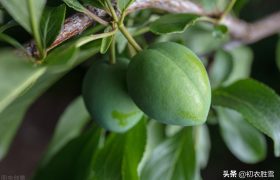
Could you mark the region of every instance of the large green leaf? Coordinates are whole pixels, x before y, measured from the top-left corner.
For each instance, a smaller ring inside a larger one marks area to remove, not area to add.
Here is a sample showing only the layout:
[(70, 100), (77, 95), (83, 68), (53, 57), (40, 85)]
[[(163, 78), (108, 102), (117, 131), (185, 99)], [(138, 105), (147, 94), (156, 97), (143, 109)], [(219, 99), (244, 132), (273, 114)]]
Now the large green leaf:
[[(23, 93), (22, 91), (19, 97), (13, 100), (6, 108), (1, 111), (0, 116), (0, 126), (1, 130), (0, 141), (0, 160), (5, 156), (13, 138), (28, 108), (36, 99), (39, 96), (50, 86), (60, 78), (71, 69), (86, 59), (98, 52), (100, 47), (100, 41), (95, 41), (97, 42), (89, 43), (87, 47), (83, 47), (79, 52), (79, 56), (77, 56), (75, 63), (71, 66), (66, 69), (61, 70), (60, 72), (54, 73), (52, 67), (48, 67), (44, 74), (43, 73), (35, 83), (32, 81), (29, 85), (28, 92), (25, 88)], [(21, 66), (15, 71), (10, 71), (5, 73), (4, 77), (17, 76), (22, 76), (18, 73), (20, 70)], [(15, 56), (11, 50), (9, 53), (0, 52), (1, 62), (5, 54), (8, 54), (7, 57), (11, 56)], [(22, 65), (22, 57), (18, 56), (18, 63)], [(65, 48), (64, 46), (57, 48), (57, 53)], [(0, 88), (4, 87), (1, 83)], [(5, 80), (10, 80), (10, 78), (6, 78)], [(1, 82), (4, 83), (5, 81)]]
[(59, 34), (64, 22), (66, 9), (65, 5), (61, 5), (57, 7), (46, 7), (43, 13), (41, 22), (41, 26), (40, 26), (42, 34), (43, 43), (45, 48), (49, 47), (51, 45), (58, 35)]
[(248, 79), (240, 80), (229, 86), (224, 88), (220, 88), (214, 91), (212, 95), (213, 104), (219, 106), (223, 106), (237, 111), (242, 114), (245, 119), (255, 127), (270, 137), (274, 140), (274, 148), (276, 156), (280, 156), (280, 102), (280, 98), (273, 90), (266, 86), (254, 80)]
[(151, 156), (145, 164), (141, 174), (141, 179), (144, 180), (178, 180), (182, 179), (187, 180), (193, 180), (198, 179), (198, 170), (195, 151), (195, 146), (193, 134), (193, 129), (190, 127), (188, 127), (183, 129), (180, 133), (167, 139), (162, 143), (157, 146), (152, 152)]
[[(92, 128), (92, 129), (78, 137), (72, 140), (64, 146), (52, 157), (48, 163), (40, 167), (33, 178), (35, 180), (61, 180), (65, 179), (70, 180), (75, 180), (86, 179), (88, 178), (84, 177), (90, 173), (90, 167), (92, 160), (93, 156), (98, 149), (99, 141), (100, 141), (101, 129), (96, 127)], [(81, 177), (76, 176), (81, 173), (79, 171), (83, 172)]]
[(146, 143), (146, 122), (143, 118), (136, 126), (124, 134), (111, 134), (106, 143), (104, 148), (99, 151), (95, 156), (95, 159), (93, 163), (92, 171), (92, 177), (89, 179), (95, 179), (118, 180), (139, 180), (138, 176), (137, 169), (144, 152)]
[(32, 34), (34, 37), (36, 45), (38, 49), (41, 54), (39, 55), (44, 55), (41, 53), (44, 53), (42, 39), (40, 31), (40, 22), (42, 14), (46, 1), (47, 0), (2, 0), (1, 3), (4, 7), (10, 14), (19, 24), (25, 28), (25, 30)]
[(153, 33), (160, 34), (177, 33), (181, 33), (185, 31), (189, 26), (193, 25), (200, 16), (193, 14), (167, 14), (169, 15), (165, 15), (156, 20), (157, 21), (152, 22), (150, 28)]
[(220, 126), (221, 134), (226, 144), (229, 149), (237, 158), (243, 162), (248, 163), (256, 163), (264, 159), (266, 154), (266, 144), (264, 136), (247, 122), (238, 112), (225, 108), (220, 107), (216, 108), (219, 116), (219, 122)]
[(89, 121), (90, 117), (85, 107), (82, 97), (79, 97), (73, 101), (65, 111), (62, 115), (57, 125), (53, 136), (51, 140), (47, 151), (45, 155), (44, 156), (44, 162), (42, 163), (45, 163), (68, 142), (78, 136), (84, 127)]
[(45, 60), (46, 65), (50, 68), (50, 72), (57, 73), (58, 71), (58, 73), (64, 70), (66, 70), (74, 66), (78, 56), (79, 52), (79, 50), (75, 45), (71, 45), (62, 49), (63, 48), (60, 48), (53, 50)]
[(33, 33), (35, 29), (32, 29), (32, 23), (34, 23), (36, 29), (37, 27), (39, 31), (39, 26), (40, 20), (46, 1), (44, 0), (1, 0), (1, 3), (3, 6), (18, 23), (26, 29), (29, 33)]
[[(19, 123), (19, 121), (17, 117), (22, 116), (21, 107), (20, 109), (21, 103), (14, 104), (14, 101), (23, 97), (25, 92), (31, 88), (32, 84), (36, 83), (46, 70), (46, 68), (42, 67), (37, 67), (30, 63), (26, 58), (17, 56), (17, 55), (10, 51), (2, 51), (0, 54), (0, 75), (1, 79), (0, 92), (0, 160), (4, 155), (11, 140)], [(15, 106), (15, 107), (12, 112), (9, 108), (11, 106)]]
[(14, 53), (9, 52), (11, 51), (7, 51), (5, 52), (1, 52), (0, 61), (0, 75), (1, 79), (0, 94), (0, 113), (10, 104), (17, 98), (25, 91), (34, 83), (38, 80), (38, 79), (46, 70), (46, 68), (41, 66), (36, 67), (35, 65), (30, 62), (28, 62), (28, 59), (24, 57), (20, 57)]
[(220, 49), (222, 45), (228, 41), (229, 37), (230, 36), (226, 35), (221, 38), (215, 38), (212, 34), (213, 28), (210, 24), (201, 23), (191, 27), (185, 31), (182, 35), (184, 44), (194, 51), (195, 53), (200, 54), (207, 54), (215, 50)]

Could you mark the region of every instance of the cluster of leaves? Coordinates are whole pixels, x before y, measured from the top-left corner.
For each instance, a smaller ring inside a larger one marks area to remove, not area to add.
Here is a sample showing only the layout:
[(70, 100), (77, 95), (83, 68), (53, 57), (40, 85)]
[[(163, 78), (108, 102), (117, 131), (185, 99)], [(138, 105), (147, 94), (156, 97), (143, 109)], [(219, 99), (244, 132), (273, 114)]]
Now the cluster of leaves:
[[(92, 124), (85, 132), (84, 127), (90, 123), (90, 117), (85, 108), (80, 96), (69, 106), (61, 117), (49, 146), (33, 179), (167, 179), (200, 179), (199, 170), (207, 165), (210, 148), (210, 139), (206, 124), (201, 126), (193, 127), (184, 127), (165, 125), (143, 118), (134, 128), (123, 134), (111, 133), (107, 135), (104, 130)], [(125, 22), (129, 33), (144, 47), (149, 44), (143, 35), (146, 31), (156, 33), (153, 42), (174, 41), (186, 45), (205, 60), (205, 66), (207, 66), (212, 88), (212, 105), (207, 124), (218, 124), (223, 138), (228, 148), (237, 158), (246, 163), (255, 163), (264, 159), (266, 155), (266, 143), (264, 134), (273, 139), (275, 146), (275, 155), (280, 157), (280, 98), (273, 90), (261, 83), (249, 78), (253, 54), (249, 47), (242, 46), (227, 50), (222, 47), (230, 41), (226, 27), (220, 24), (206, 24), (207, 18), (192, 14), (172, 14), (161, 16), (149, 10), (145, 10), (129, 15)], [(37, 47), (42, 64), (33, 58), (20, 55), (12, 49), (0, 49), (0, 75), (1, 79), (0, 94), (0, 160), (5, 156), (28, 107), (49, 87), (66, 73), (87, 59), (99, 52), (105, 54), (115, 37), (117, 48), (117, 55), (130, 57), (137, 52), (121, 32), (115, 31), (111, 35), (112, 27), (105, 28), (101, 25), (91, 28), (77, 38), (69, 41), (49, 52), (48, 48), (53, 42), (59, 33), (65, 18), (66, 6), (46, 7), (46, 0), (2, 0), (1, 4), (5, 10), (0, 9), (0, 40), (6, 42), (19, 49), (24, 49), (23, 45), (5, 32), (17, 25), (22, 27), (33, 36)], [(76, 0), (63, 0), (67, 5), (77, 11), (88, 14), (91, 18), (97, 18), (83, 6), (89, 4), (110, 11), (105, 1), (84, 0), (80, 2)], [(217, 0), (213, 1), (199, 0), (209, 11), (218, 4), (220, 9), (224, 9), (227, 1)], [(122, 14), (134, 0), (118, 0), (118, 7)], [(278, 65), (280, 69), (280, 42), (277, 49)], [(107, 36), (91, 35), (104, 30)], [(206, 55), (213, 54), (213, 61), (208, 61)], [(12, 17), (8, 23), (5, 19), (7, 13)], [(240, 1), (239, 8), (247, 1)]]

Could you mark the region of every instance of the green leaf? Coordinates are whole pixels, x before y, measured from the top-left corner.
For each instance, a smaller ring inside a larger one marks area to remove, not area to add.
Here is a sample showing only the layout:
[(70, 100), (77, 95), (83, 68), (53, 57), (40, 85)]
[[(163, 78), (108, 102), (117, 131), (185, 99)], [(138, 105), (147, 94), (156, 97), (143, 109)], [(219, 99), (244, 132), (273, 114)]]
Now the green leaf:
[(120, 54), (124, 51), (128, 43), (127, 39), (125, 38), (123, 34), (119, 31), (118, 31), (115, 36), (116, 40), (117, 48), (117, 52)]
[(65, 17), (66, 9), (65, 5), (61, 5), (57, 7), (46, 7), (43, 13), (41, 22), (41, 26), (40, 26), (42, 34), (43, 42), (45, 48), (49, 47), (51, 45), (58, 35), (59, 34), (64, 22)]
[(44, 57), (43, 56), (45, 52), (43, 48), (42, 38), (40, 32), (40, 23), (41, 17), (46, 1), (47, 0), (2, 0), (1, 3), (4, 7), (10, 14), (23, 28), (34, 36), (35, 41), (37, 48), (40, 53), (40, 56)]
[[(100, 51), (101, 54), (105, 54), (108, 50), (113, 40), (114, 36), (115, 35), (107, 37), (106, 37), (102, 39), (102, 41)], [(104, 33), (110, 32), (112, 29), (111, 27), (107, 27), (104, 31)]]
[[(1, 0), (1, 3), (3, 6), (16, 21), (22, 26), (30, 33), (34, 33), (34, 30), (38, 32), (39, 28), (39, 24), (40, 20), (46, 1), (44, 0)], [(32, 24), (34, 24), (34, 29), (32, 28), (33, 26)]]
[(138, 174), (141, 174), (145, 164), (149, 159), (153, 150), (162, 142), (164, 141), (165, 137), (165, 126), (161, 123), (158, 122), (154, 120), (151, 120), (147, 125), (147, 141), (145, 149), (144, 154), (138, 168)]
[[(35, 66), (25, 58), (24, 57), (20, 57), (15, 54), (8, 51), (6, 52), (2, 52), (1, 54), (0, 65), (0, 77), (2, 77), (1, 81), (0, 92), (0, 113), (16, 99), (24, 93), (32, 84), (36, 82), (41, 75), (45, 72), (46, 68), (42, 67), (37, 67)], [(7, 78), (8, 73), (9, 74), (8, 78), (7, 80)]]
[(228, 52), (232, 55), (233, 59), (233, 68), (230, 74), (223, 84), (224, 85), (228, 85), (238, 80), (246, 78), (250, 76), (252, 63), (253, 61), (253, 53), (251, 49), (245, 46), (241, 46), (236, 48)]
[(177, 33), (181, 33), (185, 31), (185, 30), (196, 22), (200, 16), (193, 14), (167, 14), (169, 15), (165, 15), (156, 20), (157, 21), (152, 22), (150, 28), (153, 33), (160, 34)]
[(96, 7), (102, 9), (105, 7), (105, 3), (103, 1), (105, 0), (82, 0), (83, 3), (93, 5), (91, 6)]
[[(53, 69), (51, 67), (47, 68), (46, 72), (40, 76), (38, 80), (34, 84), (34, 81), (30, 82), (28, 92), (26, 88), (18, 98), (14, 99), (7, 107), (0, 112), (0, 160), (5, 156), (13, 138), (29, 106), (50, 86), (54, 83), (66, 73), (71, 69), (82, 62), (86, 59), (90, 57), (99, 52), (100, 46), (100, 41), (95, 41), (97, 42), (89, 43), (87, 47), (84, 47), (79, 51), (79, 55), (75, 61), (75, 65), (62, 70), (56, 74), (52, 73)], [(7, 71), (7, 69), (2, 70), (5, 66), (0, 65), (1, 73), (6, 72), (4, 76), (0, 76), (2, 77), (17, 77), (16, 80), (22, 75), (17, 72), (21, 70), (19, 69), (26, 67), (21, 65), (24, 61), (24, 58), (12, 54), (15, 52), (11, 51), (6, 52), (0, 51), (0, 63), (5, 62), (4, 58), (17, 57), (17, 64), (13, 65), (16, 67), (20, 67), (14, 70)], [(57, 51), (61, 51), (66, 47), (62, 46), (58, 48), (57, 47)], [(2, 88), (5, 86), (1, 85), (0, 87)], [(11, 79), (9, 78), (9, 82)], [(4, 83), (5, 81), (1, 82)], [(7, 80), (7, 78), (4, 79)], [(13, 86), (10, 87), (13, 88)]]
[[(16, 117), (21, 115), (21, 111), (16, 109), (7, 112), (6, 109), (17, 99), (22, 97), (25, 93), (42, 75), (47, 69), (43, 67), (36, 67), (32, 64), (26, 58), (18, 56), (10, 51), (2, 51), (0, 57), (0, 75), (1, 79), (0, 94), (0, 160), (4, 156), (11, 139), (14, 134), (13, 126), (19, 124), (16, 118), (9, 119), (8, 117)], [(20, 106), (20, 103), (15, 106), (17, 107)]]
[[(82, 176), (87, 176), (90, 172), (90, 167), (92, 160), (92, 158), (96, 151), (97, 151), (101, 133), (101, 129), (95, 127), (78, 137), (72, 140), (68, 143), (58, 152), (53, 157), (46, 165), (40, 167), (36, 173), (33, 179), (36, 180), (59, 180), (66, 179), (71, 180), (78, 179), (76, 180), (83, 179), (87, 179), (84, 177), (76, 177), (80, 173), (79, 171), (83, 172)], [(81, 169), (82, 166), (85, 169)]]
[(220, 129), (222, 137), (230, 151), (240, 160), (245, 163), (256, 163), (264, 159), (266, 154), (266, 144), (264, 136), (247, 122), (244, 119), (241, 114), (235, 111), (225, 108), (218, 107), (220, 108), (216, 108), (218, 113), (219, 119)]
[(72, 8), (77, 11), (82, 12), (84, 12), (88, 10), (77, 0), (63, 0), (63, 3), (64, 1), (67, 5), (68, 6), (71, 8)]
[(255, 127), (270, 137), (274, 140), (274, 150), (276, 156), (280, 156), (280, 101), (280, 97), (271, 89), (263, 84), (256, 81), (249, 79), (238, 81), (231, 85), (227, 87), (218, 89), (213, 92), (212, 97), (213, 97), (212, 102), (214, 105), (226, 107), (238, 111), (244, 118), (246, 120)]
[(207, 54), (211, 52), (219, 49), (229, 40), (229, 36), (228, 34), (222, 38), (216, 39), (218, 38), (213, 37), (212, 32), (212, 26), (208, 24), (202, 23), (200, 24), (195, 25), (197, 26), (193, 26), (185, 31), (182, 35), (183, 40), (184, 44), (194, 51), (195, 53), (200, 54)]
[(44, 154), (43, 164), (44, 164), (49, 161), (56, 152), (57, 152), (66, 144), (71, 140), (78, 136), (81, 132), (86, 124), (90, 121), (90, 117), (85, 107), (82, 97), (79, 97), (76, 99), (70, 104), (62, 115), (57, 125), (53, 136), (48, 147), (48, 149), (45, 155)]
[(136, 0), (117, 0), (117, 4), (120, 11), (122, 12), (126, 10), (129, 6), (129, 5), (135, 1)]
[(197, 162), (201, 168), (206, 168), (209, 158), (210, 155), (211, 143), (209, 131), (206, 125), (201, 125), (203, 126), (197, 126), (195, 130), (196, 130), (196, 134), (197, 138), (196, 145)]
[(165, 141), (157, 146), (153, 151), (150, 157), (144, 166), (141, 176), (141, 180), (176, 180), (180, 179), (193, 180), (198, 179), (198, 169), (196, 159), (194, 138), (193, 135), (193, 131), (191, 127), (189, 127), (182, 130), (181, 132), (174, 136), (165, 140)]
[(23, 46), (23, 45), (20, 44), (17, 40), (10, 36), (0, 32), (0, 41), (6, 42), (7, 43), (18, 49), (24, 50), (22, 51), (25, 52), (25, 50)]
[(276, 49), (276, 61), (279, 71), (280, 69), (280, 38), (279, 38)]
[(9, 21), (9, 22), (5, 24), (0, 27), (0, 33), (2, 33), (7, 30), (11, 28), (17, 26), (15, 25), (19, 25), (14, 21), (13, 20)]
[(213, 32), (213, 36), (217, 38), (221, 38), (225, 36), (225, 35), (228, 31), (228, 30), (227, 26), (220, 24), (218, 26), (217, 24), (214, 28)]
[(79, 51), (79, 50), (75, 45), (71, 45), (71, 46), (63, 48), (64, 49), (60, 48), (53, 50), (45, 60), (46, 64), (50, 67), (51, 67), (51, 72), (55, 72), (53, 73), (64, 71), (62, 70), (68, 69), (75, 65), (75, 62), (77, 58)]
[(215, 88), (222, 84), (230, 75), (233, 68), (233, 58), (231, 54), (223, 50), (220, 50), (215, 54), (214, 61), (211, 65), (209, 71), (209, 78), (211, 83), (211, 87), (214, 88)]
[(91, 179), (121, 180), (139, 180), (138, 176), (137, 169), (145, 149), (146, 139), (146, 122), (143, 118), (138, 124), (125, 134), (111, 134), (106, 143), (103, 149), (102, 149), (95, 155), (95, 159), (93, 164), (92, 171), (93, 171)]

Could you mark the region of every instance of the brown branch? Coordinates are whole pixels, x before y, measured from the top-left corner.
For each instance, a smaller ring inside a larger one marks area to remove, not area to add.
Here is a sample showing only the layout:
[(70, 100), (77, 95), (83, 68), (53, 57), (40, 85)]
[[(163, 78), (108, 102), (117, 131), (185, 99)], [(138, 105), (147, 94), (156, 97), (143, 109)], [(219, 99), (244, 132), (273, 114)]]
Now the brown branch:
[[(222, 23), (226, 24), (228, 26), (233, 42), (244, 43), (253, 43), (259, 40), (267, 37), (276, 33), (280, 31), (280, 11), (263, 19), (257, 21), (253, 23), (248, 23), (239, 19), (229, 16), (224, 19)], [(130, 13), (134, 12), (138, 10), (151, 8), (163, 10), (172, 13), (193, 13), (201, 15), (211, 16), (215, 16), (217, 13), (214, 12), (210, 14), (203, 9), (202, 7), (190, 1), (184, 0), (137, 0), (128, 8), (127, 12)], [(60, 34), (52, 45), (49, 49), (51, 49), (59, 45), (63, 42), (79, 34), (89, 27), (89, 26), (93, 25), (94, 21), (84, 14), (78, 13), (66, 19), (65, 23), (62, 29)], [(103, 11), (95, 8), (91, 8), (90, 10), (99, 17), (103, 18), (107, 14)], [(33, 43), (29, 43), (26, 47), (28, 54), (33, 55), (35, 51)]]
[(228, 27), (232, 36), (233, 36), (234, 40), (238, 40), (242, 43), (247, 43), (245, 44), (253, 43), (270, 36), (276, 33), (280, 32), (280, 12), (276, 12), (276, 13), (270, 15), (264, 18), (253, 23), (248, 23), (241, 20), (235, 19), (231, 17), (227, 17), (224, 22)]

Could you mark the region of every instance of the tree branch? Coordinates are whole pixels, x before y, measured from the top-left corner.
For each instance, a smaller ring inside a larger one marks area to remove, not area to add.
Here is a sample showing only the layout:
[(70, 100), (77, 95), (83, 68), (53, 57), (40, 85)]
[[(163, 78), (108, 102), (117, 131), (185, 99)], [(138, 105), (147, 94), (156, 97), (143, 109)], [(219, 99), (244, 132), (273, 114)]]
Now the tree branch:
[[(228, 26), (231, 37), (233, 42), (248, 44), (249, 43), (253, 43), (276, 33), (280, 31), (280, 12), (277, 12), (253, 23), (248, 23), (242, 20), (229, 16), (225, 17), (222, 22)], [(127, 12), (130, 13), (143, 9), (158, 9), (166, 11), (172, 13), (193, 13), (201, 15), (210, 16), (215, 16), (219, 13), (215, 12), (210, 13), (205, 11), (202, 7), (195, 3), (187, 0), (137, 0), (128, 8)], [(59, 35), (49, 49), (49, 50), (59, 45), (63, 42), (81, 33), (90, 26), (94, 24), (94, 21), (89, 17), (84, 14), (78, 13), (66, 19), (65, 23)], [(36, 49), (32, 41), (25, 46), (28, 54), (34, 56), (36, 53)], [(106, 15), (105, 11), (95, 8), (90, 7), (89, 11), (90, 10), (96, 15), (102, 18), (104, 18)]]

